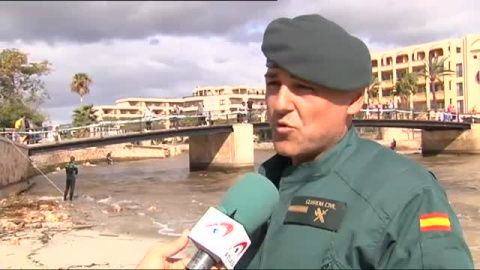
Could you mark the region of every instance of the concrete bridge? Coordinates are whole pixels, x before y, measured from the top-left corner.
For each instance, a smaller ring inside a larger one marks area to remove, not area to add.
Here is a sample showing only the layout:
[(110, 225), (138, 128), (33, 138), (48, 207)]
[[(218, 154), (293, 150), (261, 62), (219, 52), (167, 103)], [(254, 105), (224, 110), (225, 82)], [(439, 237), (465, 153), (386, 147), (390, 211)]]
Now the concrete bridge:
[[(61, 150), (90, 147), (94, 147), (138, 141), (152, 140), (172, 137), (189, 136), (190, 170), (203, 170), (218, 167), (238, 167), (253, 166), (253, 129), (264, 130), (270, 128), (268, 123), (222, 125), (150, 131), (148, 132), (134, 132), (125, 134), (101, 137), (81, 139), (58, 143), (32, 145), (27, 148), (30, 156), (42, 153)], [(406, 135), (403, 130), (422, 129), (422, 153), (426, 155), (442, 153), (480, 153), (480, 134), (476, 125), (471, 123), (416, 120), (357, 119), (356, 119), (352, 123), (357, 127), (382, 127), (384, 139), (401, 138)]]

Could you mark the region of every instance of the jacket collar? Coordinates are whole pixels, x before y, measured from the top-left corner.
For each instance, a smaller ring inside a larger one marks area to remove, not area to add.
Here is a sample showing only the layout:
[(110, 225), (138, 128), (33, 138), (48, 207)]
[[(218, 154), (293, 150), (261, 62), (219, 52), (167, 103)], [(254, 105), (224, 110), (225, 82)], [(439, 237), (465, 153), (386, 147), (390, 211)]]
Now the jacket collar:
[(262, 164), (259, 169), (259, 173), (270, 179), (275, 185), (278, 188), (280, 184), (280, 179), (282, 184), (297, 184), (308, 182), (328, 174), (334, 169), (339, 167), (343, 161), (353, 152), (359, 140), (359, 137), (354, 127), (350, 127), (348, 131), (338, 143), (321, 157), (315, 160), (303, 163), (297, 166), (293, 166), (290, 158), (277, 154)]

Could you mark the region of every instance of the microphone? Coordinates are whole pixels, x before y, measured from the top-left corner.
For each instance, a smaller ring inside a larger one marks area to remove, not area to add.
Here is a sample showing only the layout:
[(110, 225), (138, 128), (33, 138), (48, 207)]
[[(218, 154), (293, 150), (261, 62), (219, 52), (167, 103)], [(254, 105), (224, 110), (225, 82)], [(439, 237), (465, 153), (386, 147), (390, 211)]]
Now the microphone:
[(267, 221), (274, 209), (279, 199), (279, 195), (277, 189), (270, 180), (259, 174), (255, 173), (247, 173), (230, 188), (223, 198), (218, 208), (210, 207), (207, 211), (192, 229), (190, 233), (189, 237), (196, 246), (198, 250), (185, 269), (208, 269), (220, 262), (228, 269), (233, 269), (243, 255), (250, 246), (251, 242), (249, 236), (253, 234), (259, 227)]

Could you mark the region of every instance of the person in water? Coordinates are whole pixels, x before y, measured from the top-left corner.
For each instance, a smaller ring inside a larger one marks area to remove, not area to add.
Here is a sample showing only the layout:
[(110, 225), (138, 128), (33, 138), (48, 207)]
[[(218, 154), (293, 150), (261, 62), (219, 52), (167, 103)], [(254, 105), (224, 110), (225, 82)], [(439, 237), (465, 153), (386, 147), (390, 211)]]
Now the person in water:
[(76, 157), (72, 156), (70, 158), (70, 162), (66, 165), (65, 169), (66, 173), (66, 186), (64, 194), (64, 201), (68, 200), (67, 199), (67, 195), (69, 192), (69, 198), (72, 202), (74, 193), (76, 181), (76, 175), (78, 175), (78, 168), (74, 162)]

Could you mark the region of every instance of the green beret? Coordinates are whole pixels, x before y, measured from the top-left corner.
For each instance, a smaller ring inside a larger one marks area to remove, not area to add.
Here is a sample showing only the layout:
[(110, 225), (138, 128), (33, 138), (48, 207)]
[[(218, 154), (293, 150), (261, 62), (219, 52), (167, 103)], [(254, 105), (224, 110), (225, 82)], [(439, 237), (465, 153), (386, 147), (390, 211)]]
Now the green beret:
[(331, 89), (348, 91), (360, 89), (368, 86), (371, 82), (372, 74), (371, 56), (367, 46), (359, 39), (349, 34), (341, 27), (335, 23), (320, 16), (312, 14), (299, 16), (292, 19), (286, 18), (280, 18), (273, 21), (266, 28), (263, 39), (262, 50), (267, 59), (267, 63), (271, 62), (295, 76), (310, 83)]

